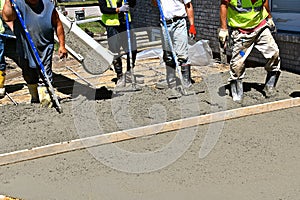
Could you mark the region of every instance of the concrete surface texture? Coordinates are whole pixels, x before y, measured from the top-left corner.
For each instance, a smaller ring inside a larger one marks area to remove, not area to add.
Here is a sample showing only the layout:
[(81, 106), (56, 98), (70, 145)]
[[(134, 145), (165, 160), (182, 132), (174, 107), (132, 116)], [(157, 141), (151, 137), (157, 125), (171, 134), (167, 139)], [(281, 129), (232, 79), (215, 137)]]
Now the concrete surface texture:
[[(204, 198), (209, 200), (220, 199), (240, 200), (261, 199), (297, 199), (300, 194), (300, 174), (298, 170), (300, 165), (299, 148), (299, 107), (252, 116), (206, 125), (176, 131), (87, 149), (4, 166), (0, 166), (0, 193), (24, 199), (198, 199)], [(215, 112), (280, 100), (299, 96), (300, 88), (300, 76), (286, 72), (282, 72), (277, 88), (277, 96), (265, 98), (262, 91), (266, 73), (262, 67), (247, 68), (244, 84), (245, 94), (243, 103), (234, 103), (229, 95), (227, 81), (229, 71), (204, 73), (210, 70), (202, 70), (201, 78), (189, 89), (196, 94), (175, 99), (171, 90), (156, 90), (150, 85), (144, 84), (142, 91), (117, 93), (113, 91), (111, 98), (97, 98), (97, 90), (89, 90), (82, 84), (75, 83), (71, 94), (73, 98), (62, 101), (63, 113), (59, 114), (53, 109), (43, 108), (38, 105), (25, 104), (0, 106), (1, 115), (0, 150), (1, 154), (40, 146), (122, 130)], [(201, 157), (199, 152), (209, 132), (216, 140), (207, 156)]]

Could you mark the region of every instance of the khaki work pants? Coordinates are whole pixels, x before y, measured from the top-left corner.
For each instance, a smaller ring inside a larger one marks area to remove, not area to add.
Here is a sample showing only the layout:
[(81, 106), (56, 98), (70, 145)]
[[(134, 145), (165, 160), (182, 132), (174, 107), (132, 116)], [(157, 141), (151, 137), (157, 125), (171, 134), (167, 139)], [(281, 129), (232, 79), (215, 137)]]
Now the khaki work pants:
[(233, 45), (232, 58), (230, 62), (230, 76), (229, 81), (234, 80), (240, 79), (244, 78), (245, 72), (245, 66), (244, 62), (239, 62), (243, 57), (243, 54), (248, 50), (254, 42), (254, 47), (261, 52), (263, 56), (268, 60), (265, 66), (265, 70), (269, 72), (272, 71), (280, 71), (280, 63), (279, 50), (277, 45), (269, 29), (265, 27), (266, 25), (251, 33), (247, 34), (240, 33), (240, 31), (236, 29), (232, 31), (231, 35), (232, 45)]

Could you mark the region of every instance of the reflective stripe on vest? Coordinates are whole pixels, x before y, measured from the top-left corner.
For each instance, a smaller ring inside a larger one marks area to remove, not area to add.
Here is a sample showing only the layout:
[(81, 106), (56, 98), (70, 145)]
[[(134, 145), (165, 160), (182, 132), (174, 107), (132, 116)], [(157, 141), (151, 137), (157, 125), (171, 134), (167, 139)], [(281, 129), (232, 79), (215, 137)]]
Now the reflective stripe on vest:
[(228, 21), (228, 25), (232, 27), (247, 29), (255, 28), (256, 26), (260, 24), (260, 22), (267, 18), (268, 14), (267, 10), (265, 9), (263, 3), (264, 5), (265, 0), (258, 0), (253, 4), (251, 0), (231, 0), (228, 7), (228, 11), (227, 15)]
[[(120, 25), (119, 18), (118, 14), (117, 13), (115, 14), (103, 14), (101, 18), (102, 18), (102, 21), (105, 25), (110, 26), (118, 26)], [(115, 8), (117, 7), (117, 0), (106, 0), (107, 6), (109, 8), (111, 8), (111, 3), (112, 5), (112, 7)], [(129, 22), (131, 21), (131, 17), (129, 12), (128, 14)]]

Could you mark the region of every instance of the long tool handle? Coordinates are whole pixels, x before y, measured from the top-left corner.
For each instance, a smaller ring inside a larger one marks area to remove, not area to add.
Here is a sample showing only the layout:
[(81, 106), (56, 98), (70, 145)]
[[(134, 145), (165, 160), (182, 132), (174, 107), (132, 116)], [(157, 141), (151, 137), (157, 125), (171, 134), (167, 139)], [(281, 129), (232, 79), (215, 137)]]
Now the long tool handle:
[(159, 9), (161, 20), (163, 24), (165, 30), (165, 34), (167, 38), (168, 44), (169, 47), (176, 65), (176, 70), (178, 74), (182, 87), (182, 91), (185, 96), (187, 94), (183, 85), (183, 79), (181, 69), (181, 67), (178, 62), (176, 54), (173, 47), (170, 35), (168, 29), (165, 17), (163, 13), (163, 10), (161, 5), (160, 0), (157, 0), (157, 5)]
[(219, 42), (220, 56), (220, 60), (221, 64), (226, 64), (227, 62), (226, 45), (227, 47), (226, 43), (228, 42), (222, 43), (220, 40)]
[[(129, 20), (129, 16), (128, 12), (125, 12), (126, 24), (127, 39), (128, 45), (129, 56), (130, 68), (132, 84), (132, 86), (135, 90), (136, 87), (136, 84), (134, 76), (133, 61), (132, 55), (131, 38), (130, 27)], [(127, 3), (127, 0), (124, 0), (124, 3)]]
[(12, 6), (13, 6), (15, 10), (19, 20), (25, 32), (26, 36), (27, 39), (34, 54), (34, 56), (39, 66), (43, 76), (44, 76), (44, 80), (48, 86), (48, 89), (50, 93), (51, 98), (53, 102), (56, 107), (57, 110), (60, 114), (62, 111), (62, 109), (59, 102), (57, 97), (54, 91), (54, 89), (49, 78), (49, 77), (45, 71), (45, 68), (41, 60), (37, 50), (32, 39), (24, 21), (19, 10), (19, 9), (16, 4), (15, 0), (11, 0)]
[(0, 33), (0, 36), (13, 39), (16, 39), (16, 37), (17, 36), (8, 34), (2, 33)]

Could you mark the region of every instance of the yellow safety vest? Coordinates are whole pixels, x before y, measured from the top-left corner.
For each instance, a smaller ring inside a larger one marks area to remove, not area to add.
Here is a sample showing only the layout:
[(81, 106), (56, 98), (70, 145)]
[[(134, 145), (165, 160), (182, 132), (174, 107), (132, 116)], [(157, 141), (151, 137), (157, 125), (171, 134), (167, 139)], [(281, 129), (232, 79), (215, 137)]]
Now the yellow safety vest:
[(267, 18), (268, 14), (267, 10), (265, 8), (263, 5), (265, 1), (266, 0), (258, 0), (253, 4), (251, 0), (231, 0), (228, 6), (227, 18), (228, 20), (228, 25), (232, 27), (238, 28), (249, 29), (254, 28), (260, 24), (263, 20)]
[[(117, 13), (115, 14), (103, 14), (102, 17), (102, 21), (105, 25), (110, 26), (116, 26), (120, 25), (120, 23), (119, 18)], [(110, 7), (116, 8), (117, 6), (117, 0), (111, 0), (112, 6), (110, 4), (110, 0), (106, 0), (107, 4), (107, 7), (112, 8)], [(129, 22), (131, 21), (131, 17), (129, 12), (128, 15)]]

